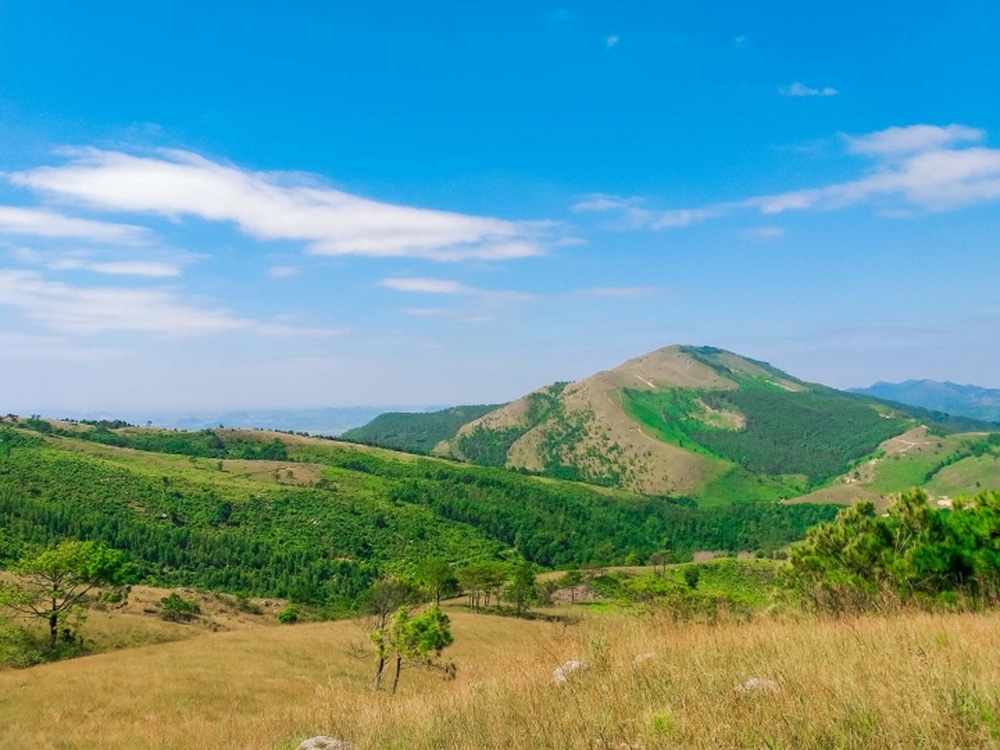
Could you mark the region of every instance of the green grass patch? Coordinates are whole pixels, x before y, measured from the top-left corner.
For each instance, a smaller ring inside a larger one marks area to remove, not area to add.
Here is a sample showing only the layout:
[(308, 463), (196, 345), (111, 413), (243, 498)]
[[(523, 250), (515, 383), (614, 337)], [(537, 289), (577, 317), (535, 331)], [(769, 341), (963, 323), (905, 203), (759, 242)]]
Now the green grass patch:
[(977, 457), (970, 457), (941, 469), (926, 486), (927, 491), (936, 495), (954, 496), (974, 493), (983, 488), (1000, 487), (1000, 456), (990, 454)]
[(803, 475), (770, 476), (751, 473), (740, 467), (729, 464), (729, 468), (706, 483), (695, 493), (700, 506), (708, 507), (758, 501), (769, 501), (774, 502), (801, 495), (808, 491), (808, 479)]

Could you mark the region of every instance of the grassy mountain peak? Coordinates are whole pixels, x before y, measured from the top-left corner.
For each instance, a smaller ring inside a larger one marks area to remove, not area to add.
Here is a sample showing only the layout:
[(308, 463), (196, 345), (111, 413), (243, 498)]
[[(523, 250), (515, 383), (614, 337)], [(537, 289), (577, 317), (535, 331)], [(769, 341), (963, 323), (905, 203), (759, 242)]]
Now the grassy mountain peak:
[[(881, 443), (925, 423), (950, 432), (958, 425), (937, 423), (933, 414), (808, 383), (765, 363), (715, 347), (675, 345), (657, 349), (575, 382), (550, 384), (468, 423), (436, 446), (435, 453), (480, 464), (508, 467), (549, 476), (626, 489), (648, 495), (685, 495), (711, 504), (755, 499), (784, 500), (812, 492), (851, 470), (855, 462), (878, 451)], [(984, 425), (970, 422), (960, 429), (976, 429)]]

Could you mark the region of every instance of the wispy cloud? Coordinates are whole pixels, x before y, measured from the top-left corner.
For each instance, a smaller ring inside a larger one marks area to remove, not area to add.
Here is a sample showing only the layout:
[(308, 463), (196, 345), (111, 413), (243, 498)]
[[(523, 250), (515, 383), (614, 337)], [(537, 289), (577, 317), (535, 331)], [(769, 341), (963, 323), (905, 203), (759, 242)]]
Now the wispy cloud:
[(49, 210), (7, 206), (0, 206), (0, 234), (28, 235), (52, 238), (65, 238), (82, 239), (96, 242), (131, 245), (141, 243), (147, 237), (147, 230), (141, 227), (69, 217)]
[(182, 263), (191, 259), (191, 254), (175, 253), (180, 259), (165, 260), (126, 258), (119, 257), (111, 259), (95, 260), (94, 255), (109, 255), (98, 251), (88, 250), (53, 251), (42, 252), (32, 248), (18, 247), (11, 250), (11, 256), (22, 263), (38, 266), (55, 271), (84, 271), (112, 275), (126, 275), (155, 278), (177, 277), (181, 274)]
[(983, 131), (959, 125), (940, 126), (916, 125), (908, 127), (897, 127), (859, 136), (843, 136), (849, 153), (871, 158), (874, 163), (861, 177), (846, 182), (689, 208), (656, 211), (639, 207), (640, 199), (601, 195), (591, 196), (572, 207), (577, 211), (618, 213), (630, 226), (657, 229), (686, 226), (746, 211), (771, 216), (794, 210), (835, 210), (875, 200), (896, 202), (879, 210), (884, 215), (899, 215), (908, 207), (932, 211), (943, 211), (1000, 198), (1000, 149), (966, 145), (980, 142), (986, 137)]
[(766, 225), (747, 229), (742, 232), (743, 236), (751, 239), (762, 240), (766, 240), (775, 239), (781, 237), (785, 234), (785, 228), (777, 226)]
[(285, 278), (297, 275), (302, 271), (298, 266), (285, 266), (274, 266), (268, 269), (267, 274), (273, 278)]
[(569, 299), (636, 299), (650, 297), (661, 290), (655, 286), (610, 286), (576, 290), (565, 295)]
[(408, 315), (420, 317), (430, 317), (443, 315), (448, 313), (448, 310), (444, 308), (430, 308), (423, 307), (419, 308), (407, 308), (403, 309), (403, 312)]
[(650, 222), (655, 216), (654, 212), (642, 206), (643, 202), (640, 198), (625, 198), (599, 193), (585, 196), (570, 208), (575, 212), (615, 212), (622, 216), (626, 223), (634, 227), (640, 227)]
[(800, 82), (793, 82), (792, 84), (779, 88), (779, 92), (782, 96), (791, 97), (826, 97), (838, 95), (838, 90), (831, 87), (815, 88), (810, 87)]
[(937, 150), (963, 143), (978, 143), (984, 141), (986, 134), (982, 130), (956, 124), (952, 124), (944, 127), (921, 124), (907, 127), (892, 127), (873, 133), (854, 137), (843, 135), (848, 145), (848, 150), (853, 153), (881, 156), (908, 154)]
[(41, 167), (7, 175), (9, 182), (47, 195), (101, 209), (159, 215), (175, 219), (192, 215), (209, 221), (234, 222), (242, 232), (261, 240), (295, 240), (305, 242), (309, 253), (321, 255), (409, 256), (441, 261), (514, 259), (543, 253), (551, 224), (513, 221), (383, 203), (318, 185), (316, 179), (280, 173), (247, 171), (184, 151), (159, 151), (153, 156), (137, 156), (126, 153), (89, 148), (65, 152), (69, 160), (63, 165)]
[(390, 277), (379, 282), (381, 286), (398, 291), (434, 294), (478, 294), (479, 290), (451, 280), (428, 278)]
[(469, 286), (452, 280), (432, 278), (398, 277), (389, 277), (380, 281), (378, 285), (397, 291), (409, 293), (474, 296), (495, 301), (519, 301), (533, 299), (535, 295), (522, 292), (507, 290), (492, 290)]
[(618, 45), (620, 41), (620, 36), (616, 34), (614, 35), (608, 36), (605, 40), (606, 49), (611, 49)]
[(113, 261), (109, 262), (95, 263), (84, 266), (89, 270), (99, 273), (115, 275), (130, 275), (154, 278), (176, 277), (180, 275), (180, 268), (175, 264), (165, 262), (149, 261)]
[(329, 335), (342, 332), (336, 329), (299, 329), (241, 318), (226, 310), (197, 307), (180, 301), (172, 291), (163, 289), (143, 289), (108, 287), (78, 287), (46, 279), (39, 272), (19, 270), (0, 270), (0, 304), (14, 308), (25, 317), (55, 331), (70, 334), (94, 334), (111, 331), (125, 331), (163, 334), (182, 337), (234, 331), (271, 335), (297, 334), (304, 335)]

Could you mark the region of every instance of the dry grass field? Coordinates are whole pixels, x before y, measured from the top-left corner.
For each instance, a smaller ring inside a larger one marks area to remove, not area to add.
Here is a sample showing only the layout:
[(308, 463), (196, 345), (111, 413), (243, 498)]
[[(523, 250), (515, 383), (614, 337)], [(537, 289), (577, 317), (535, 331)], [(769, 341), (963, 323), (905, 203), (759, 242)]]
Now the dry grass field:
[[(1000, 615), (913, 613), (843, 619), (759, 619), (749, 624), (683, 624), (658, 616), (589, 618), (574, 626), (452, 612), (455, 644), (444, 656), (458, 665), (457, 679), (446, 681), (437, 672), (405, 671), (397, 696), (370, 691), (371, 664), (352, 647), (365, 645), (364, 634), (351, 622), (249, 628), (213, 633), (204, 629), (186, 640), (106, 653), (25, 670), (0, 672), (0, 746), (7, 748), (293, 748), (305, 737), (326, 733), (365, 748), (945, 748), (1000, 747)], [(552, 684), (553, 668), (572, 658), (589, 664), (562, 685)], [(763, 689), (739, 690), (752, 677)]]

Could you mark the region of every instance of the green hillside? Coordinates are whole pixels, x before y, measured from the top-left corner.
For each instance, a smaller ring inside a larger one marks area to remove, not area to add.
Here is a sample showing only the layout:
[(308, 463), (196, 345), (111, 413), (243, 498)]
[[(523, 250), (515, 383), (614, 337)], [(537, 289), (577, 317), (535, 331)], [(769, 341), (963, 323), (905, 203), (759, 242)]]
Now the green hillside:
[[(683, 555), (698, 549), (772, 550), (801, 537), (808, 526), (833, 516), (832, 507), (759, 504), (699, 510), (693, 504), (603, 491), (581, 485), (529, 477), (505, 470), (473, 467), (321, 439), (228, 430), (193, 433), (51, 425), (37, 420), (33, 430), (8, 426), (0, 430), (0, 559), (12, 560), (31, 547), (69, 538), (96, 540), (130, 553), (137, 581), (167, 586), (190, 585), (236, 593), (290, 598), (347, 610), (380, 572), (409, 572), (424, 559), (441, 556), (459, 565), (519, 555), (544, 567), (621, 563), (629, 556), (643, 560), (664, 547)], [(137, 446), (155, 444), (171, 446), (170, 454)], [(280, 461), (263, 457), (282, 452)]]
[(462, 426), (502, 406), (503, 405), (470, 405), (458, 406), (434, 412), (424, 413), (390, 412), (379, 415), (366, 425), (346, 431), (339, 436), (342, 440), (418, 453), (429, 453), (440, 442), (453, 437)]
[[(835, 391), (807, 390), (791, 392), (764, 381), (753, 380), (740, 383), (739, 389), (714, 391), (676, 390), (653, 392), (624, 389), (625, 411), (639, 423), (652, 429), (662, 439), (688, 449), (705, 452), (732, 462), (752, 473), (772, 476), (790, 474), (806, 475), (810, 484), (817, 485), (848, 470), (851, 461), (873, 452), (881, 442), (906, 430), (910, 423), (899, 415), (884, 416), (866, 403), (844, 398)], [(726, 413), (741, 417), (739, 427), (721, 418)]]
[[(462, 427), (446, 445), (445, 453), (476, 464), (527, 469), (533, 473), (650, 494), (679, 494), (696, 498), (704, 506), (756, 500), (772, 501), (806, 495), (849, 473), (858, 462), (877, 453), (882, 443), (923, 424), (942, 437), (960, 431), (988, 430), (992, 425), (972, 419), (942, 414), (804, 382), (772, 366), (713, 347), (674, 346), (652, 352), (580, 381), (552, 384)], [(893, 492), (912, 488), (893, 484)]]

